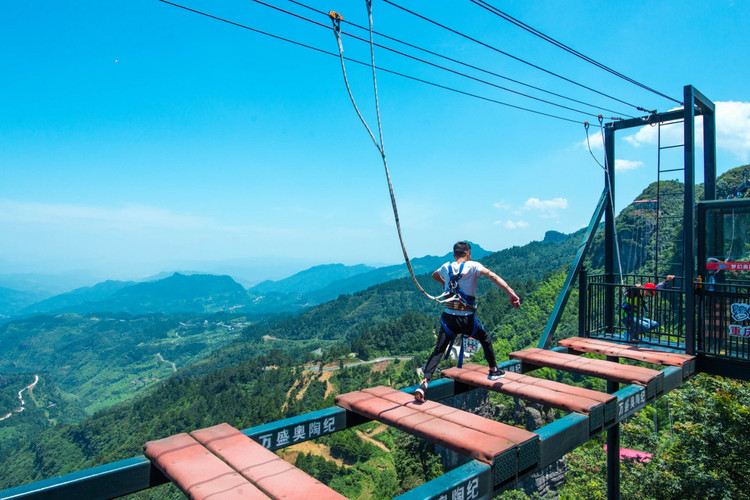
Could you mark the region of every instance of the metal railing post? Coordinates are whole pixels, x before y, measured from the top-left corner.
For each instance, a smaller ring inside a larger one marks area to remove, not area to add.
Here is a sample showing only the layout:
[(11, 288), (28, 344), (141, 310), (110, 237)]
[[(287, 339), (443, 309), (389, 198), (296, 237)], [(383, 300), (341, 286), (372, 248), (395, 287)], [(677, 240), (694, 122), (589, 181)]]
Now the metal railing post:
[(579, 288), (579, 320), (578, 333), (585, 337), (589, 337), (588, 306), (587, 293), (588, 281), (586, 268), (582, 267), (579, 272), (578, 282)]

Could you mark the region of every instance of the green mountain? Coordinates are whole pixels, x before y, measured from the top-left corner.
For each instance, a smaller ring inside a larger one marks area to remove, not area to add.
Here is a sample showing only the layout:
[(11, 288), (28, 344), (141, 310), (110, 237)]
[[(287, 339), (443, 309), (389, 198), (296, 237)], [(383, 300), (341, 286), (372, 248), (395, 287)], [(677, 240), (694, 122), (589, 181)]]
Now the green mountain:
[[(665, 276), (669, 274), (682, 275), (682, 224), (684, 188), (683, 183), (676, 181), (662, 181), (652, 183), (643, 190), (630, 205), (624, 208), (616, 218), (616, 227), (619, 255), (623, 273)], [(716, 186), (717, 199), (736, 198), (738, 194), (746, 198), (750, 193), (745, 184), (745, 172), (750, 170), (750, 165), (744, 165), (725, 172), (717, 177)], [(589, 269), (595, 271), (604, 269), (604, 238), (603, 231), (599, 231), (595, 238), (588, 264)], [(746, 227), (741, 216), (734, 230), (734, 236), (737, 240), (734, 250), (741, 248), (745, 241), (749, 241), (750, 228)], [(695, 199), (700, 201), (704, 196), (704, 185), (699, 183), (696, 187)], [(731, 234), (731, 227), (726, 230)]]
[[(170, 277), (154, 282), (137, 284), (122, 289), (100, 303), (107, 307), (103, 310), (128, 312), (132, 314), (143, 314), (156, 311), (167, 314), (188, 312), (197, 313), (210, 313), (240, 309), (249, 303), (246, 290), (229, 276), (195, 275), (188, 276), (176, 273)], [(89, 305), (88, 310), (97, 310), (95, 302), (94, 306)]]
[(276, 292), (304, 294), (327, 286), (334, 282), (364, 273), (375, 269), (367, 265), (346, 266), (342, 264), (328, 264), (313, 267), (295, 274), (287, 278), (277, 281), (272, 281), (268, 280), (260, 283), (248, 289), (252, 294), (257, 295), (266, 294), (270, 292)]
[[(303, 271), (283, 280), (272, 282), (264, 282), (248, 290), (254, 300), (247, 310), (254, 313), (271, 312), (292, 312), (329, 301), (343, 294), (352, 294), (381, 283), (409, 276), (405, 262), (401, 264), (376, 268), (365, 266), (345, 266), (338, 264), (327, 266), (319, 266)], [(410, 260), (414, 274), (430, 273), (452, 257), (452, 252), (441, 256), (426, 256)], [(477, 261), (491, 253), (472, 242), (472, 256)]]
[[(318, 289), (307, 294), (307, 298), (313, 303), (322, 303), (335, 298), (342, 294), (358, 292), (376, 284), (409, 276), (405, 262), (397, 265), (381, 267), (349, 278), (336, 280), (325, 287)], [(415, 275), (430, 273), (452, 258), (452, 252), (441, 256), (427, 256), (409, 260)], [(476, 261), (491, 253), (472, 243), (472, 256)]]
[(95, 303), (104, 300), (125, 287), (132, 286), (136, 282), (126, 282), (120, 281), (108, 280), (89, 287), (82, 287), (67, 293), (62, 294), (37, 302), (30, 306), (26, 307), (20, 311), (20, 315), (26, 315), (41, 314), (55, 312), (69, 312), (74, 309), (83, 304), (90, 303)]
[[(341, 295), (361, 291), (371, 286), (409, 275), (405, 264), (375, 268), (366, 265), (346, 266), (342, 264), (330, 264), (313, 267), (278, 281), (264, 281), (246, 291), (229, 276), (174, 273), (170, 276), (141, 283), (108, 280), (89, 287), (83, 287), (39, 301), (40, 297), (10, 290), (6, 293), (0, 287), (0, 315), (21, 317), (37, 314), (52, 314), (102, 312), (126, 312), (131, 314), (170, 313), (211, 313), (223, 311), (241, 312), (261, 316), (299, 311), (328, 301)], [(440, 257), (429, 256), (413, 259), (411, 263), (416, 274), (430, 272), (450, 258), (450, 254)], [(490, 253), (475, 244), (473, 254), (476, 260)]]
[(42, 313), (53, 314), (72, 313), (85, 314), (91, 312), (124, 312), (132, 314), (171, 313), (212, 313), (226, 311), (240, 310), (250, 304), (250, 298), (244, 288), (228, 276), (202, 275), (186, 275), (175, 273), (171, 277), (151, 282), (137, 283), (109, 281), (54, 297), (33, 305), (25, 309), (25, 313)]

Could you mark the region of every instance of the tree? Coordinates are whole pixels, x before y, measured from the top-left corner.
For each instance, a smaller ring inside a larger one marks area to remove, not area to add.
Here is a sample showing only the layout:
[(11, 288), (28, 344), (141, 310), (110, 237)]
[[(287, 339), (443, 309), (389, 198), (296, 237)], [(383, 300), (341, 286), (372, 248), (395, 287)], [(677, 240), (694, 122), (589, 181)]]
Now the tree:
[(425, 482), (433, 479), (443, 474), (443, 470), (440, 461), (440, 456), (436, 453), (432, 444), (406, 433), (399, 431), (395, 431), (398, 435), (394, 438), (395, 448), (392, 450), (398, 483), (402, 492), (407, 491)]

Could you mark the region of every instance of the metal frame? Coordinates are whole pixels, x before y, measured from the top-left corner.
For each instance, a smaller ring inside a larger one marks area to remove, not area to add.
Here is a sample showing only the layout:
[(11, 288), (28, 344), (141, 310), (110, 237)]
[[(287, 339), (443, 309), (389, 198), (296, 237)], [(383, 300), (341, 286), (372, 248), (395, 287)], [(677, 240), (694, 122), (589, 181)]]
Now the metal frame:
[[(614, 166), (614, 132), (621, 130), (680, 119), (684, 120), (684, 183), (685, 187), (683, 206), (683, 264), (685, 304), (686, 353), (695, 354), (694, 336), (695, 320), (693, 313), (695, 309), (695, 298), (692, 292), (692, 284), (695, 280), (695, 243), (696, 239), (695, 220), (695, 127), (694, 122), (696, 116), (703, 116), (703, 125), (705, 200), (714, 200), (716, 196), (716, 151), (715, 128), (715, 105), (692, 86), (688, 85), (683, 88), (684, 103), (683, 109), (654, 114), (644, 119), (639, 118), (609, 123), (605, 126), (605, 149), (608, 165)], [(614, 252), (615, 240), (613, 211), (608, 211), (605, 223), (605, 275), (614, 277)], [(614, 312), (615, 307), (614, 295), (607, 297), (606, 308)], [(614, 173), (611, 167), (607, 172), (611, 181), (611, 190), (614, 191)], [(607, 283), (614, 283), (613, 279), (608, 278)], [(613, 191), (610, 198), (614, 201)], [(613, 319), (608, 325), (615, 324)]]
[[(605, 328), (614, 332), (616, 303), (615, 298), (616, 271), (615, 190), (616, 182), (614, 169), (615, 161), (615, 131), (679, 120), (683, 120), (684, 150), (683, 249), (683, 291), (685, 295), (685, 353), (695, 354), (695, 296), (692, 291), (695, 278), (696, 235), (694, 206), (695, 202), (695, 116), (703, 116), (703, 125), (705, 200), (714, 200), (716, 196), (716, 172), (715, 105), (692, 86), (688, 85), (683, 88), (683, 109), (651, 114), (646, 117), (607, 123), (604, 128), (605, 168), (605, 183), (603, 195), (592, 222), (600, 220), (600, 209), (605, 213), (604, 228), (605, 261), (604, 266), (605, 283), (609, 285), (605, 290)], [(585, 256), (587, 249), (582, 247), (579, 251), (569, 273), (539, 345), (542, 349), (548, 347), (567, 301), (573, 281), (583, 268), (581, 255)], [(616, 425), (608, 434), (608, 499), (619, 498), (619, 429)], [(617, 384), (608, 384), (608, 392), (617, 392)], [(585, 248), (591, 242), (588, 236)]]
[[(614, 149), (615, 145), (614, 136), (615, 131), (651, 124), (683, 119), (684, 133), (684, 165), (683, 238), (683, 271), (685, 299), (685, 311), (686, 353), (695, 354), (694, 332), (695, 328), (695, 298), (692, 288), (695, 277), (695, 223), (694, 219), (695, 191), (695, 140), (694, 121), (696, 115), (704, 115), (704, 176), (707, 186), (706, 199), (715, 199), (715, 109), (713, 103), (690, 85), (684, 87), (683, 109), (664, 113), (653, 114), (646, 119), (632, 119), (607, 124), (605, 130), (605, 151), (608, 168), (606, 174), (609, 184), (604, 188), (610, 190), (610, 204), (605, 221), (605, 282), (614, 286), (614, 274), (616, 235), (614, 229), (615, 214), (614, 209)], [(619, 425), (607, 434), (608, 448), (607, 454), (608, 470), (608, 499), (619, 499)], [(605, 324), (614, 330), (614, 313), (616, 305), (614, 299), (614, 288), (608, 287), (605, 293)], [(618, 384), (608, 384), (608, 392), (613, 392)]]

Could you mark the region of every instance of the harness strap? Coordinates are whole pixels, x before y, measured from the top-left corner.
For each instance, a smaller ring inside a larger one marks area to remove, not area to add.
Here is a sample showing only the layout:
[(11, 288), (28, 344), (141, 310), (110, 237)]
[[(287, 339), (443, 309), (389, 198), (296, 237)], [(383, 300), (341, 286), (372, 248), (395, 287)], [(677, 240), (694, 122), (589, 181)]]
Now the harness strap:
[(448, 309), (476, 312), (476, 300), (474, 296), (470, 296), (461, 290), (458, 283), (463, 276), (463, 270), (466, 260), (460, 264), (457, 275), (453, 273), (453, 264), (448, 264), (448, 275), (449, 279), (446, 285), (446, 293), (452, 297), (443, 301)]
[[(448, 268), (449, 278), (452, 283), (457, 283), (462, 277), (463, 270), (465, 263), (465, 261), (460, 264), (458, 272), (456, 275), (453, 274), (453, 265), (449, 264)], [(455, 276), (455, 280), (454, 281), (454, 276)]]
[[(441, 316), (441, 326), (446, 333), (451, 339), (446, 351), (444, 359), (448, 359), (452, 348), (457, 337), (457, 335), (453, 332), (449, 328)], [(474, 323), (472, 331), (468, 338), (473, 338), (479, 328), (485, 329), (476, 316), (474, 316)], [(462, 368), (464, 349), (463, 337), (462, 340), (457, 363), (457, 368)]]

